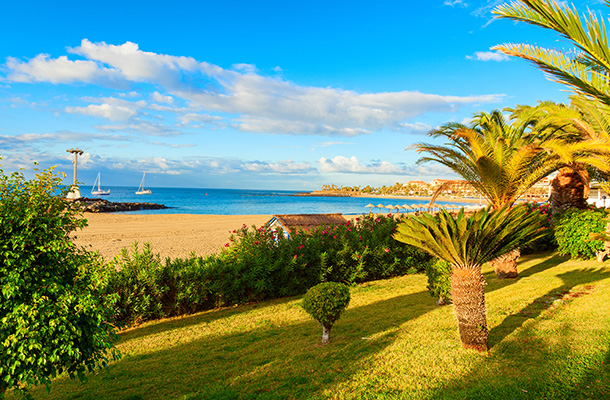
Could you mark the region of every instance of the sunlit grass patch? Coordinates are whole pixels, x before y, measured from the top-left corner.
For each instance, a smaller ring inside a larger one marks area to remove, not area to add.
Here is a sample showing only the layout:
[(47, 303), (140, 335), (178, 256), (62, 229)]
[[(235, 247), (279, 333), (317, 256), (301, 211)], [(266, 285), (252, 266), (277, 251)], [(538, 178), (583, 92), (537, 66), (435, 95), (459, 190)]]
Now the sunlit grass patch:
[(122, 333), (119, 348), (125, 357), (111, 364), (109, 369), (91, 377), (86, 384), (61, 378), (54, 383), (50, 395), (41, 389), (33, 393), (36, 399), (331, 399), (540, 399), (608, 399), (610, 393), (610, 262), (576, 261), (549, 255), (525, 257), (520, 265), (521, 277), (515, 280), (498, 281), (489, 266), (483, 269), (487, 282), (487, 302), (491, 349), (486, 355), (462, 349), (451, 306), (438, 307), (425, 290), (426, 276), (413, 275), (363, 284), (352, 288), (352, 300), (346, 312), (334, 326), (330, 346), (320, 346), (321, 327), (299, 307), (300, 296), (205, 312), (185, 317), (148, 323)]

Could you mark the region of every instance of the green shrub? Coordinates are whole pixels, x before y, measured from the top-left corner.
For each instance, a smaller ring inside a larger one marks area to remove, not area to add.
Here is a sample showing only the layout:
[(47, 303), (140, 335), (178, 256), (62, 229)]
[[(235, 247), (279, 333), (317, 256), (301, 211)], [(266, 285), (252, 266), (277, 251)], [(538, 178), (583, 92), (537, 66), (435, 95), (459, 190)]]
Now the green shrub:
[(528, 243), (521, 248), (521, 255), (530, 254), (534, 254), (557, 249), (557, 244), (554, 233), (554, 228), (553, 226), (555, 222), (551, 214), (550, 209), (551, 208), (550, 203), (546, 202), (542, 203), (533, 203), (527, 202), (523, 204), (531, 212), (538, 210), (538, 211), (546, 217), (541, 220), (541, 228), (547, 232), (547, 234), (538, 239)]
[(339, 318), (348, 306), (350, 299), (350, 294), (349, 287), (345, 284), (333, 282), (326, 282), (317, 285), (308, 290), (304, 296), (302, 304), (304, 310), (322, 325), (323, 329), (322, 343), (327, 345), (330, 341), (330, 333), (332, 326)]
[(436, 259), (435, 262), (429, 263), (425, 270), (428, 280), (427, 288), (431, 296), (438, 299), (437, 304), (441, 305), (449, 303), (451, 300), (451, 279), (452, 267), (448, 262), (440, 259)]
[(606, 223), (604, 219), (608, 217), (608, 213), (602, 209), (593, 208), (588, 210), (570, 209), (567, 210), (559, 216), (555, 229), (555, 236), (558, 246), (558, 252), (563, 255), (570, 255), (571, 257), (589, 259), (595, 257), (598, 250), (603, 250), (604, 246), (603, 240), (590, 240), (590, 234), (604, 232)]
[(286, 239), (282, 233), (260, 228), (244, 226), (234, 231), (227, 245), (220, 254), (202, 258), (193, 255), (185, 259), (167, 259), (163, 265), (158, 255), (153, 255), (147, 244), (142, 252), (135, 244), (130, 253), (126, 250), (110, 262), (105, 296), (115, 311), (116, 323), (133, 324), (156, 318), (196, 312), (217, 307), (301, 294), (319, 283), (329, 281), (350, 283), (367, 281), (423, 271), (432, 258), (414, 247), (396, 241), (390, 237), (400, 220), (392, 217), (366, 215), (356, 221), (334, 226), (325, 226), (306, 232), (291, 232), (291, 240)]
[(6, 390), (16, 388), (26, 391), (29, 386), (41, 384), (50, 385), (52, 379), (63, 373), (83, 378), (85, 372), (92, 372), (106, 365), (108, 353), (118, 355), (110, 350), (117, 337), (115, 330), (107, 322), (111, 312), (101, 299), (104, 273), (95, 255), (76, 247), (70, 238), (72, 232), (86, 225), (86, 220), (79, 218), (80, 214), (64, 198), (67, 192), (61, 187), (62, 177), (50, 169), (40, 172), (36, 169), (35, 179), (27, 180), (20, 171), (7, 176), (0, 169), (0, 399)]
[(109, 273), (108, 282), (106, 286), (107, 301), (113, 307), (115, 322), (128, 325), (162, 317), (164, 316), (162, 299), (167, 287), (160, 284), (160, 278), (162, 266), (161, 260), (157, 254), (153, 254), (148, 243), (145, 244), (142, 252), (139, 251), (137, 241), (132, 246), (131, 252), (124, 248), (108, 265)]

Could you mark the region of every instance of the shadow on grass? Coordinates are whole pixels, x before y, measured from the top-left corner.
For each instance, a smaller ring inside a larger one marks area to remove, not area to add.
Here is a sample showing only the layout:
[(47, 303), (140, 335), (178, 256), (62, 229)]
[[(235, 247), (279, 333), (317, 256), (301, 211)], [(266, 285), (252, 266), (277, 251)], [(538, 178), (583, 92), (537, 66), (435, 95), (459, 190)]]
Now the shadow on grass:
[[(174, 346), (168, 343), (163, 350), (130, 356), (112, 364), (108, 370), (90, 379), (86, 385), (63, 380), (55, 383), (50, 396), (54, 399), (170, 399), (177, 398), (192, 399), (260, 399), (311, 398), (320, 395), (322, 391), (346, 380), (361, 370), (362, 362), (394, 342), (402, 323), (415, 319), (436, 308), (425, 290), (415, 293), (399, 296), (367, 305), (348, 309), (335, 325), (331, 334), (331, 346), (321, 346), (321, 327), (314, 320), (281, 326), (273, 325), (258, 326), (243, 332), (199, 338)], [(195, 327), (206, 322), (208, 315), (190, 316), (185, 326)], [(144, 327), (145, 332), (153, 333), (167, 331)], [(144, 338), (145, 334), (133, 332), (131, 338)], [(232, 309), (219, 312), (223, 316), (232, 315)], [(45, 393), (35, 393), (35, 398), (45, 398)], [(162, 340), (170, 341), (173, 333), (169, 333)]]
[(549, 291), (545, 294), (535, 299), (529, 304), (518, 312), (508, 316), (503, 320), (501, 324), (491, 329), (489, 335), (491, 347), (499, 343), (516, 330), (523, 326), (526, 321), (531, 319), (535, 319), (558, 302), (562, 302), (574, 297), (578, 297), (587, 294), (592, 288), (585, 286), (581, 292), (571, 292), (574, 287), (580, 285), (589, 285), (597, 281), (605, 279), (610, 277), (610, 270), (603, 268), (595, 269), (589, 268), (569, 271), (558, 275), (563, 281), (563, 285)]
[[(494, 346), (487, 356), (482, 358), (463, 376), (432, 391), (426, 398), (439, 400), (476, 399), (511, 399), (518, 400), (535, 399), (558, 400), (610, 400), (610, 320), (606, 311), (596, 313), (604, 323), (598, 324), (593, 328), (584, 326), (578, 321), (572, 322), (568, 319), (563, 319), (541, 326), (536, 319), (546, 311), (551, 313), (553, 308), (571, 304), (570, 300), (590, 295), (582, 309), (590, 311), (597, 306), (607, 309), (608, 293), (600, 293), (607, 284), (597, 287), (596, 282), (610, 278), (610, 269), (602, 267), (572, 270), (558, 275), (563, 281), (562, 285), (537, 298), (517, 313), (506, 318), (501, 325), (491, 330), (490, 339)], [(509, 341), (501, 342), (513, 331), (515, 336)], [(545, 314), (549, 320), (555, 320), (554, 314)], [(529, 320), (534, 323), (524, 325)]]
[[(500, 289), (513, 284), (517, 282), (521, 279), (530, 277), (534, 275), (555, 267), (565, 262), (570, 261), (568, 257), (559, 256), (555, 254), (549, 253), (544, 260), (519, 271), (519, 277), (512, 279), (498, 279), (494, 271), (485, 272), (483, 275), (487, 283), (486, 292), (487, 293)], [(532, 259), (538, 259), (545, 256), (544, 254), (535, 254), (533, 255), (529, 255), (523, 256), (520, 260), (520, 265)]]
[(204, 323), (211, 323), (217, 320), (241, 314), (256, 309), (264, 310), (266, 308), (272, 307), (293, 301), (301, 296), (293, 296), (242, 305), (234, 307), (228, 307), (220, 308), (204, 311), (189, 315), (178, 316), (173, 318), (167, 318), (155, 321), (151, 321), (140, 326), (136, 326), (125, 330), (120, 334), (121, 338), (120, 342), (124, 343), (128, 341), (137, 339), (155, 334), (160, 334), (164, 332), (186, 328), (193, 325), (198, 325)]

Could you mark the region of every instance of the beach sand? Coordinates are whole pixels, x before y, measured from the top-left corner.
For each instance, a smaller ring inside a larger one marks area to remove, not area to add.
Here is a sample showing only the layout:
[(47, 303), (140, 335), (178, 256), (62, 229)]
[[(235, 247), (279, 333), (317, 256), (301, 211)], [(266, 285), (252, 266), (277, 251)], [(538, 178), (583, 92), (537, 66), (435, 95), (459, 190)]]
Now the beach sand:
[(152, 251), (161, 255), (162, 260), (166, 257), (177, 258), (186, 258), (192, 252), (199, 256), (203, 256), (216, 253), (227, 243), (232, 231), (241, 227), (245, 224), (249, 227), (253, 225), (260, 227), (272, 217), (267, 215), (201, 215), (179, 214), (149, 214), (143, 215), (99, 213), (85, 213), (84, 217), (88, 220), (88, 226), (82, 230), (75, 233), (75, 243), (80, 246), (84, 246), (87, 250), (97, 250), (107, 261), (119, 254), (123, 247), (131, 248), (132, 244), (137, 241), (141, 250), (146, 242), (150, 243)]

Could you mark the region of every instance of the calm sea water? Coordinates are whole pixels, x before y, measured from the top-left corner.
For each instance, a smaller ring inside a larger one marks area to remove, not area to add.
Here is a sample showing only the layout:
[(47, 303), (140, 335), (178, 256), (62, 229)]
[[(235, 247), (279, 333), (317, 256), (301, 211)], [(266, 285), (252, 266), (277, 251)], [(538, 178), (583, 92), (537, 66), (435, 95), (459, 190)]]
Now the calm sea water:
[[(321, 213), (337, 213), (358, 215), (369, 211), (366, 205), (370, 203), (387, 205), (418, 204), (427, 203), (423, 200), (412, 200), (389, 198), (324, 197), (296, 196), (299, 192), (293, 191), (248, 190), (234, 189), (159, 188), (151, 188), (152, 195), (135, 195), (136, 187), (123, 187), (109, 186), (102, 189), (111, 189), (110, 196), (94, 196), (90, 194), (91, 187), (83, 186), (80, 194), (85, 197), (99, 197), (114, 202), (143, 202), (163, 204), (171, 208), (160, 210), (145, 210), (129, 213), (146, 214), (163, 214), (176, 213), (226, 215), (251, 215)], [(381, 210), (373, 208), (373, 213)], [(441, 204), (449, 204), (446, 202), (437, 202)], [(462, 204), (457, 202), (450, 204)]]

